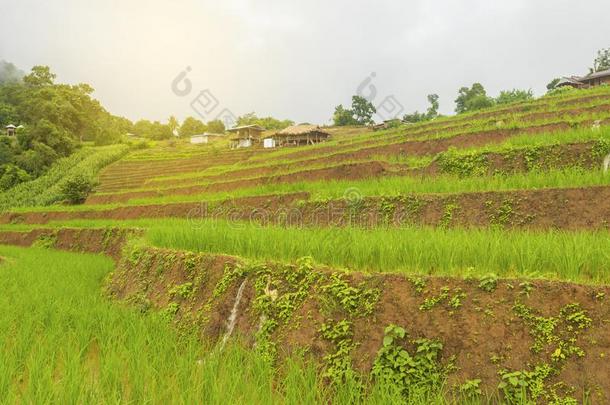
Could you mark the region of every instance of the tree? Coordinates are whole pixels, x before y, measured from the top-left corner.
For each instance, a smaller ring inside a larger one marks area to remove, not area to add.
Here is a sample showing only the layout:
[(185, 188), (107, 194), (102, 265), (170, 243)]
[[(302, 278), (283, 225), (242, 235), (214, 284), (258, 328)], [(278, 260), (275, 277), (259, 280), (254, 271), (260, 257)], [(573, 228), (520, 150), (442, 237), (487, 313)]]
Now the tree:
[(438, 117), (439, 101), (439, 96), (436, 94), (431, 94), (427, 96), (428, 103), (430, 103), (430, 107), (428, 108), (426, 113), (419, 113), (419, 111), (415, 111), (414, 113), (404, 115), (402, 121), (408, 123), (415, 123), (434, 119), (434, 118)]
[(436, 94), (431, 94), (427, 96), (428, 101), (430, 104), (430, 106), (427, 111), (427, 119), (432, 119), (437, 117), (438, 115), (438, 110), (440, 106), (439, 103), (439, 96)]
[(20, 70), (13, 64), (2, 60), (0, 63), (0, 84), (9, 83), (17, 83), (21, 81), (24, 75), (24, 73)]
[(170, 116), (168, 120), (168, 124), (167, 124), (172, 134), (176, 134), (179, 127), (180, 126), (178, 121), (175, 116)]
[(205, 133), (208, 129), (207, 126), (201, 121), (195, 118), (191, 117), (187, 117), (182, 124), (179, 129), (179, 137), (189, 137), (193, 135)]
[(518, 102), (523, 102), (532, 100), (534, 97), (532, 90), (522, 90), (515, 89), (507, 91), (501, 91), (499, 96), (494, 100), (498, 104), (508, 104)]
[(460, 88), (457, 100), (455, 100), (456, 106), (455, 110), (458, 114), (490, 107), (494, 105), (494, 100), (487, 96), (486, 92), (482, 84), (478, 83), (474, 83), (471, 88), (465, 87)]
[(371, 102), (365, 99), (364, 97), (356, 95), (352, 97), (352, 110), (354, 118), (359, 125), (368, 125), (374, 123), (373, 116), (376, 112), (376, 109)]
[(26, 75), (23, 79), (23, 81), (26, 85), (34, 87), (47, 86), (53, 85), (56, 75), (51, 72), (48, 66), (38, 66), (33, 67), (30, 74)]
[(560, 78), (556, 78), (549, 82), (546, 87), (548, 91), (551, 91), (555, 89), (560, 82), (561, 80)]
[(595, 58), (593, 67), (589, 70), (593, 73), (610, 69), (610, 48), (606, 48), (598, 51), (597, 57)]
[(281, 120), (271, 117), (264, 117), (260, 118), (253, 112), (242, 115), (237, 118), (236, 122), (237, 126), (254, 125), (258, 125), (266, 129), (271, 130), (281, 130), (295, 124), (290, 120)]
[(341, 104), (335, 107), (335, 111), (333, 115), (333, 122), (335, 126), (342, 126), (355, 125), (358, 123), (354, 118), (354, 114), (352, 110), (346, 109)]
[(212, 133), (221, 134), (225, 133), (225, 127), (224, 123), (220, 120), (212, 120), (207, 123), (208, 131)]

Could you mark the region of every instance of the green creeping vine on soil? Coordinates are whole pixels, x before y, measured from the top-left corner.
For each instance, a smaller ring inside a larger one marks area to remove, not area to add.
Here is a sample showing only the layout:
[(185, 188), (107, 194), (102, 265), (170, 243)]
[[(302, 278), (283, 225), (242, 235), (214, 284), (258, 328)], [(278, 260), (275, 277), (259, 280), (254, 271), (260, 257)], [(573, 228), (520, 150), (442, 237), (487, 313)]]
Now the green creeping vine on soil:
[(448, 373), (453, 367), (451, 363), (446, 366), (442, 366), (439, 359), (443, 346), (439, 341), (422, 338), (411, 341), (415, 348), (414, 352), (410, 353), (403, 346), (407, 334), (404, 328), (394, 325), (389, 325), (384, 332), (383, 344), (378, 353), (372, 369), (372, 377), (396, 389), (405, 397), (409, 397), (410, 389), (426, 387), (437, 391)]
[(452, 224), (454, 217), (454, 213), (460, 209), (460, 205), (454, 202), (450, 202), (445, 205), (443, 213), (439, 223), (439, 228), (448, 228)]
[(550, 362), (542, 362), (533, 366), (533, 370), (522, 370), (512, 371), (504, 369), (499, 371), (501, 382), (498, 387), (504, 394), (505, 399), (510, 403), (527, 403), (544, 401), (551, 404), (577, 404), (576, 400), (569, 395), (575, 390), (561, 382), (556, 383), (549, 386), (546, 381), (551, 377), (558, 376), (568, 359), (573, 356), (584, 357), (585, 353), (577, 344), (577, 339), (580, 333), (591, 325), (592, 321), (587, 315), (586, 311), (581, 309), (579, 304), (575, 303), (564, 306), (557, 317), (543, 317), (534, 314), (532, 309), (518, 302), (512, 307), (515, 314), (526, 323), (530, 329), (530, 335), (535, 339), (531, 349), (535, 354), (543, 353), (548, 356)]
[(57, 238), (57, 230), (54, 230), (52, 233), (44, 234), (41, 235), (33, 242), (32, 247), (44, 248), (48, 249), (53, 248), (56, 242)]
[(454, 310), (460, 308), (462, 305), (462, 300), (466, 298), (466, 294), (459, 288), (455, 289), (453, 295), (450, 295), (451, 291), (449, 287), (442, 287), (439, 295), (425, 298), (419, 309), (423, 311), (431, 310), (439, 304), (445, 302), (447, 306), (450, 310)]
[(487, 174), (489, 166), (488, 153), (473, 152), (465, 153), (457, 153), (455, 149), (451, 149), (438, 155), (437, 156), (437, 161), (441, 171), (443, 173), (456, 175), (461, 177), (480, 176)]
[(276, 353), (275, 343), (271, 339), (271, 335), (279, 326), (287, 324), (295, 312), (306, 299), (313, 284), (320, 279), (321, 275), (313, 271), (313, 266), (311, 257), (306, 257), (298, 260), (296, 266), (284, 266), (273, 272), (267, 265), (255, 265), (251, 268), (251, 272), (256, 277), (255, 286), (256, 296), (253, 307), (261, 320), (259, 330), (256, 335), (256, 346), (258, 351), (264, 354), (269, 361), (273, 361)]

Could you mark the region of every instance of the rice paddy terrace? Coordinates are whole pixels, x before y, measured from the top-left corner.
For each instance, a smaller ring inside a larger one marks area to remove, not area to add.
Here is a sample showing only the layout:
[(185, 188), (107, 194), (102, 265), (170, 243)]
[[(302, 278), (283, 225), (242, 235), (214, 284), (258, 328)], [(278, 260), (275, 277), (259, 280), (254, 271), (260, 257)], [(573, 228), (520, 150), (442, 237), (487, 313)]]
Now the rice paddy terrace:
[[(28, 249), (2, 248), (4, 272), (31, 252), (52, 248), (82, 253), (61, 259), (77, 261), (85, 253), (107, 255), (115, 264), (98, 263), (105, 297), (127, 304), (121, 308), (158, 319), (165, 336), (194, 336), (187, 349), (178, 348), (176, 381), (159, 387), (158, 398), (168, 398), (194, 384), (196, 398), (220, 402), (223, 391), (235, 401), (250, 397), (254, 402), (503, 403), (610, 403), (610, 172), (610, 89), (603, 87), (544, 97), (523, 103), (374, 132), (366, 128), (332, 128), (333, 139), (320, 145), (298, 148), (230, 150), (222, 147), (160, 144), (140, 151), (117, 147), (88, 150), (61, 167), (66, 173), (86, 166), (99, 172), (99, 184), (82, 206), (57, 205), (52, 189), (61, 181), (54, 173), (0, 196), (0, 242)], [(96, 397), (85, 386), (118, 393), (112, 399), (146, 400), (146, 381), (112, 374), (114, 385), (102, 387), (104, 371), (102, 337), (88, 337), (83, 363), (57, 365), (52, 373), (74, 372), (88, 375), (72, 398), (83, 400)], [(0, 398), (15, 398), (36, 391), (24, 376), (18, 383), (8, 373), (0, 374)], [(244, 385), (220, 390), (204, 372), (220, 374), (223, 360)], [(28, 377), (27, 367), (16, 357), (11, 360)], [(259, 370), (259, 376), (244, 375), (243, 367)], [(189, 363), (203, 367), (190, 374)], [(0, 332), (0, 339), (8, 343), (12, 338)]]

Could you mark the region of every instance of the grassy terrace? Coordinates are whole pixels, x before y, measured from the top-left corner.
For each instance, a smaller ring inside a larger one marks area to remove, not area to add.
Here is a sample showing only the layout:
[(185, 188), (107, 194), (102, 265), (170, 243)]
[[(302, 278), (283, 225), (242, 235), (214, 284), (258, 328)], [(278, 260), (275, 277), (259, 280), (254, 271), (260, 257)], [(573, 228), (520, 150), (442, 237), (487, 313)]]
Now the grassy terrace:
[[(337, 228), (287, 228), (218, 220), (193, 221), (174, 219), (141, 220), (124, 221), (98, 220), (76, 220), (59, 223), (50, 223), (45, 227), (98, 227), (113, 226), (145, 229), (145, 243), (160, 247), (242, 256), (254, 259), (293, 262), (300, 257), (311, 256), (318, 264), (367, 272), (390, 272), (461, 277), (482, 277), (491, 273), (508, 278), (541, 278), (565, 280), (588, 284), (607, 284), (610, 280), (607, 263), (610, 259), (610, 231), (593, 231), (571, 232), (555, 231), (541, 232), (494, 229), (442, 229), (413, 227), (364, 229), (355, 227)], [(7, 225), (2, 230), (30, 230), (39, 226)]]
[[(112, 195), (137, 191), (147, 191), (166, 190), (183, 187), (202, 186), (237, 180), (264, 179), (270, 175), (279, 175), (294, 174), (309, 170), (331, 168), (352, 163), (364, 163), (374, 161), (369, 159), (349, 160), (340, 164), (321, 164), (302, 165), (297, 169), (290, 169), (288, 162), (283, 166), (275, 167), (269, 164), (257, 166), (259, 168), (273, 168), (272, 174), (253, 176), (243, 167), (234, 165), (230, 166), (216, 166), (209, 170), (205, 170), (200, 173), (190, 172), (178, 175), (157, 178), (148, 182), (144, 187), (135, 188), (131, 187), (123, 191), (96, 193), (100, 195)], [(489, 153), (506, 154), (533, 151), (537, 148), (581, 142), (598, 142), (592, 148), (592, 155), (601, 163), (605, 155), (610, 152), (610, 126), (599, 130), (584, 129), (545, 134), (534, 138), (524, 135), (509, 139), (500, 144), (476, 148), (455, 149), (450, 151), (450, 156), (454, 159)], [(548, 173), (520, 174), (509, 176), (499, 175), (490, 180), (495, 184), (507, 183), (501, 189), (519, 188), (524, 183), (524, 188), (553, 187), (565, 187), (570, 185), (570, 181), (574, 180), (574, 186), (607, 184), (603, 178), (592, 173), (582, 173), (575, 169), (580, 174), (576, 177), (568, 170), (556, 171)], [(415, 192), (455, 192), (481, 190), (478, 186), (471, 186), (482, 180), (461, 180), (448, 190), (441, 184), (446, 181), (455, 182), (452, 177), (445, 178), (441, 177), (416, 179), (399, 177), (394, 179), (376, 179), (374, 183), (385, 184), (402, 184), (398, 187), (405, 189), (407, 188)], [(398, 157), (386, 161), (396, 164), (405, 164), (405, 160), (409, 163), (411, 168), (422, 167), (432, 162), (432, 157), (409, 158), (402, 160)], [(264, 194), (282, 192), (280, 188), (289, 186), (276, 185), (274, 190), (265, 189)], [(240, 174), (231, 176), (231, 171), (244, 170)], [(361, 182), (354, 186), (359, 187), (364, 183), (374, 182), (372, 180)], [(206, 176), (222, 176), (218, 179), (207, 179)], [(112, 184), (120, 184), (120, 179), (116, 179)], [(425, 184), (440, 182), (440, 186)], [(348, 187), (345, 182), (339, 182)], [(548, 182), (543, 179), (546, 175)], [(396, 189), (389, 192), (396, 193)], [(382, 195), (378, 193), (369, 195)]]

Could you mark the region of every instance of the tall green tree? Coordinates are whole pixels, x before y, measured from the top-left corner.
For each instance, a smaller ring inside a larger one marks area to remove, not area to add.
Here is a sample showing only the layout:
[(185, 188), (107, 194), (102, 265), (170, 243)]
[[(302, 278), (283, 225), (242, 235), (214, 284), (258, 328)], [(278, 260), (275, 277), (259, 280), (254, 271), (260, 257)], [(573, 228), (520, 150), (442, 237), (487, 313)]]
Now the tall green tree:
[(610, 48), (605, 48), (600, 50), (599, 49), (597, 56), (594, 61), (593, 67), (589, 70), (593, 73), (610, 69)]
[(466, 87), (460, 87), (457, 99), (455, 100), (456, 106), (455, 110), (458, 114), (477, 110), (490, 107), (494, 105), (494, 100), (488, 96), (482, 84), (478, 83), (474, 83), (470, 88)]
[(187, 117), (182, 124), (179, 129), (179, 137), (189, 137), (193, 135), (202, 134), (208, 130), (207, 126), (201, 121), (195, 118), (191, 117)]
[(218, 134), (222, 134), (224, 133), (226, 129), (224, 123), (220, 120), (212, 120), (207, 123), (208, 131), (212, 133)]
[(335, 111), (332, 118), (334, 126), (340, 126), (357, 125), (357, 121), (354, 117), (354, 114), (352, 110), (344, 108), (341, 104), (335, 107)]
[(369, 125), (374, 123), (373, 116), (376, 112), (376, 109), (370, 101), (361, 96), (352, 96), (352, 109), (354, 117), (356, 121), (359, 125)]

